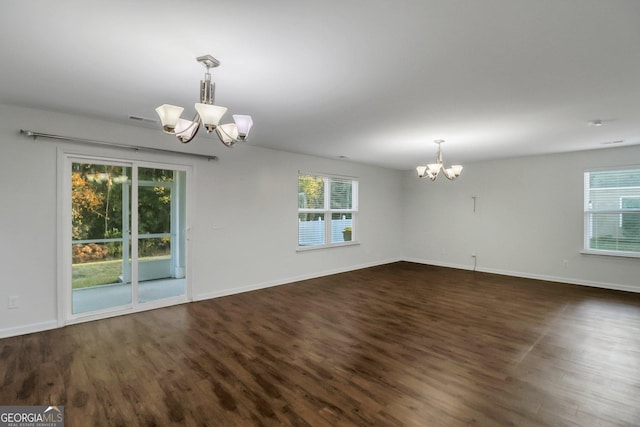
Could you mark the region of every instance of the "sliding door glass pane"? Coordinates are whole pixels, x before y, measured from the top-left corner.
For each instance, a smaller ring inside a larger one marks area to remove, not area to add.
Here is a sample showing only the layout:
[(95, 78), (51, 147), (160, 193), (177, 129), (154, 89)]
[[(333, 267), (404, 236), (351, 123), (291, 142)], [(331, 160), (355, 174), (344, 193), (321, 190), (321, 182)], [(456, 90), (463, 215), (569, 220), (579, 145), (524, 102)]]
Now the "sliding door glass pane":
[(124, 261), (128, 259), (130, 216), (129, 208), (131, 168), (124, 166), (73, 162), (71, 166), (71, 216), (72, 244), (71, 248), (72, 270), (72, 314), (105, 309), (131, 303), (131, 279), (130, 263)]
[(185, 233), (186, 173), (179, 171), (139, 167), (138, 172), (138, 302), (143, 303), (185, 294), (185, 267), (184, 248), (186, 241)]

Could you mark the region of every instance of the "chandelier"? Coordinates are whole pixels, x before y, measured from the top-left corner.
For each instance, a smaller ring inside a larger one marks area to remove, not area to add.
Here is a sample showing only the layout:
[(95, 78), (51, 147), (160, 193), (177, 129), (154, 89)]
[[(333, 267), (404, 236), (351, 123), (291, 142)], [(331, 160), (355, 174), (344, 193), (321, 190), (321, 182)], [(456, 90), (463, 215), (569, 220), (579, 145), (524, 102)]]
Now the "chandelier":
[(232, 147), (237, 141), (245, 141), (253, 124), (251, 116), (247, 115), (233, 115), (234, 123), (219, 124), (220, 119), (228, 111), (226, 107), (214, 105), (215, 91), (215, 83), (211, 83), (211, 76), (208, 70), (219, 66), (220, 62), (209, 54), (196, 58), (206, 69), (205, 80), (200, 82), (200, 102), (195, 104), (196, 114), (193, 120), (188, 120), (180, 118), (184, 108), (177, 106), (165, 104), (155, 109), (159, 116), (165, 133), (175, 135), (180, 142), (187, 143), (194, 138), (202, 124), (208, 133), (215, 131), (221, 142), (228, 147)]
[(419, 177), (422, 178), (426, 176), (432, 181), (435, 181), (440, 171), (442, 171), (445, 177), (450, 180), (454, 180), (460, 176), (463, 166), (459, 165), (453, 165), (449, 168), (445, 168), (442, 161), (441, 144), (445, 142), (444, 140), (436, 140), (435, 143), (438, 144), (438, 151), (436, 163), (429, 164), (426, 166), (418, 166), (416, 169)]

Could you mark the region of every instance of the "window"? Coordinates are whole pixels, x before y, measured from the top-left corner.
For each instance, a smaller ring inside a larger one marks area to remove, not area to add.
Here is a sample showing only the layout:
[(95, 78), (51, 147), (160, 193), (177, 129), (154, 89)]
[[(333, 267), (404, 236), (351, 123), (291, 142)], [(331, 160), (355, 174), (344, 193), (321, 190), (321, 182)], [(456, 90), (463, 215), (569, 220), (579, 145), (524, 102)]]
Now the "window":
[(586, 172), (584, 179), (585, 188), (584, 199), (585, 230), (584, 237), (584, 247), (586, 252), (614, 255), (640, 256), (640, 168), (632, 169)]
[(357, 180), (350, 178), (300, 173), (298, 183), (298, 243), (300, 247), (322, 247), (338, 245), (356, 241), (357, 232), (356, 227), (358, 184)]

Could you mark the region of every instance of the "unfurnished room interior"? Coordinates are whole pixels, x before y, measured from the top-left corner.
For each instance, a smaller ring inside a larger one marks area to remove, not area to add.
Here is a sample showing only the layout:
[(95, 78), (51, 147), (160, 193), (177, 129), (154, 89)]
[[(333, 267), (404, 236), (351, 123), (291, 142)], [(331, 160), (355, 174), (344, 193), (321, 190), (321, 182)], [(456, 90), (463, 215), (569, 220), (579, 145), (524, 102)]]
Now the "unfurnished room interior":
[(311, 2), (238, 0), (165, 2), (8, 0), (1, 3), (0, 154), (0, 426), (43, 420), (54, 426), (639, 426), (640, 419), (640, 2), (633, 0), (439, 0)]

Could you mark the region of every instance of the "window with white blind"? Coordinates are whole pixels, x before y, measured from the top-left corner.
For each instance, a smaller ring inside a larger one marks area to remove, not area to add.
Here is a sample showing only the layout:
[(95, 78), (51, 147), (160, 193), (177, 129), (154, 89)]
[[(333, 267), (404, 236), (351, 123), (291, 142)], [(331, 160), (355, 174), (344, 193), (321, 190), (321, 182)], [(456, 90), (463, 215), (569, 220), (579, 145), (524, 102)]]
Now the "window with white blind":
[(358, 181), (353, 178), (313, 174), (300, 173), (298, 180), (298, 247), (311, 248), (343, 245), (356, 242), (357, 234), (357, 227), (356, 223), (358, 208)]
[(585, 252), (611, 255), (632, 256), (640, 256), (640, 167), (627, 169), (586, 172), (584, 176), (584, 246)]

